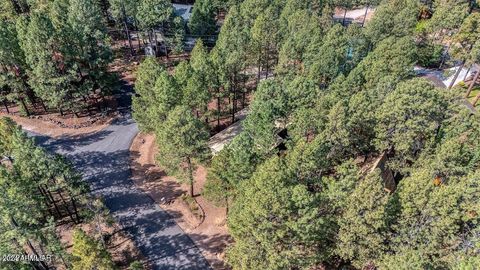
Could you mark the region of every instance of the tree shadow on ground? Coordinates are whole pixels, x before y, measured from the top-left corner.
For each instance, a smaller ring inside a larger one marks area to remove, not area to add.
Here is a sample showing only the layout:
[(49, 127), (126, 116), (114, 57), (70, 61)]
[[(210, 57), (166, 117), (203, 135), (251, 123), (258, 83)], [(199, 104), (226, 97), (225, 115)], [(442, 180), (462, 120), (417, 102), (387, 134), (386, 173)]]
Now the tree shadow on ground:
[(194, 242), (200, 243), (203, 249), (209, 253), (216, 255), (214, 258), (210, 258), (210, 262), (211, 266), (215, 269), (230, 269), (225, 263), (220, 256), (225, 256), (224, 252), (228, 246), (232, 244), (233, 242), (232, 238), (228, 235), (223, 235), (219, 234), (211, 235), (200, 234), (190, 234), (190, 237), (196, 241)]
[[(177, 198), (183, 194), (184, 192), (181, 187), (181, 184), (172, 178), (167, 178), (166, 181), (160, 181), (161, 179), (164, 180), (163, 178), (167, 177), (165, 171), (152, 164), (141, 164), (137, 162), (140, 155), (139, 151), (131, 151), (130, 153), (131, 161), (130, 166), (133, 171), (138, 172), (133, 178), (134, 181), (137, 186), (140, 186), (142, 190), (150, 195), (156, 201), (161, 204), (168, 204), (173, 202)], [(143, 176), (141, 172), (146, 172)]]
[[(62, 136), (59, 138), (54, 139), (48, 136), (42, 135), (34, 134), (35, 142), (48, 150), (52, 152), (73, 152), (76, 148), (88, 145), (102, 140), (114, 131), (108, 130), (102, 130), (80, 135), (68, 136)], [(32, 134), (34, 133), (28, 132)]]
[(83, 172), (86, 180), (92, 188), (92, 193), (102, 197), (106, 206), (124, 230), (134, 241), (142, 253), (149, 261), (153, 265), (153, 269), (209, 269), (207, 263), (192, 241), (175, 222), (173, 215), (180, 215), (180, 213), (168, 213), (160, 208), (150, 196), (136, 187), (131, 179), (130, 162), (130, 154), (128, 150), (123, 150), (108, 153), (89, 151), (73, 154), (69, 156), (77, 168)]

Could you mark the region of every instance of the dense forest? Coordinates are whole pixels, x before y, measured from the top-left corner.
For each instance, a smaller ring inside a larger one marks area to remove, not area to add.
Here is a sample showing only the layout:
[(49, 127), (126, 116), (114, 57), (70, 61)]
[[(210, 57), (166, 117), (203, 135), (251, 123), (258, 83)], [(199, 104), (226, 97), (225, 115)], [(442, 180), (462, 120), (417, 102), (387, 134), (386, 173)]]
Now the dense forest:
[(106, 94), (110, 92), (113, 81), (112, 75), (107, 71), (107, 65), (112, 61), (112, 53), (109, 46), (105, 25), (102, 21), (102, 16), (99, 6), (93, 1), (85, 1), (33, 1), (29, 4), (24, 1), (4, 1), (0, 31), (0, 66), (2, 73), (0, 80), (1, 94), (4, 104), (8, 101), (19, 103), (24, 114), (29, 115), (36, 109), (46, 111), (58, 111), (63, 115), (66, 111), (78, 114), (88, 104), (92, 102), (96, 103)]
[[(101, 235), (100, 231), (96, 231), (96, 238), (87, 235), (79, 227), (75, 231), (73, 237), (73, 250), (69, 253), (64, 243), (61, 242), (57, 229), (60, 224), (69, 224), (76, 226), (88, 220), (100, 220), (103, 215), (103, 204), (91, 199), (87, 193), (88, 189), (82, 181), (80, 176), (66, 159), (58, 155), (51, 155), (42, 148), (35, 145), (34, 139), (27, 137), (26, 133), (9, 118), (1, 118), (0, 123), (0, 154), (3, 158), (0, 163), (0, 186), (2, 193), (0, 200), (0, 254), (2, 258), (0, 269), (84, 269), (93, 269), (87, 268), (89, 263), (103, 269), (113, 269), (113, 263), (98, 239)], [(18, 256), (25, 256), (21, 260)]]
[[(447, 0), (440, 1), (394, 0), (384, 2), (265, 0), (230, 1), (214, 48), (209, 52), (201, 41), (197, 42), (190, 60), (179, 63), (172, 72), (153, 58), (147, 58), (139, 67), (133, 109), (141, 130), (156, 133), (159, 149), (158, 162), (191, 183), (195, 161), (205, 161), (206, 131), (215, 129), (214, 121), (231, 113), (233, 123), (237, 110), (248, 105), (249, 111), (241, 133), (209, 162), (208, 181), (203, 194), (215, 202), (227, 207), (229, 230), (235, 242), (227, 251), (227, 263), (235, 269), (315, 269), (348, 267), (358, 269), (476, 269), (480, 264), (479, 236), (480, 118), (465, 105), (463, 88), (448, 86), (442, 89), (427, 79), (415, 76), (414, 67), (471, 66), (479, 61), (480, 15), (474, 11), (476, 2)], [(347, 26), (333, 20), (334, 7), (350, 8), (365, 5), (376, 6), (374, 17), (362, 26), (354, 23)], [(195, 1), (197, 6), (215, 6), (212, 1)]]
[[(454, 85), (462, 67), (473, 68), (480, 60), (480, 14), (475, 0), (196, 0), (188, 23), (175, 14), (171, 1), (164, 0), (7, 0), (0, 8), (0, 98), (8, 112), (10, 103), (16, 103), (26, 116), (38, 111), (57, 111), (61, 114), (79, 114), (93, 106), (103, 107), (101, 99), (115, 91), (118, 78), (108, 70), (114, 59), (110, 29), (122, 29), (130, 56), (143, 55), (148, 46), (155, 56), (146, 56), (137, 68), (132, 113), (141, 131), (154, 133), (158, 147), (157, 162), (167, 173), (190, 185), (189, 196), (194, 197), (194, 173), (199, 164), (209, 167), (203, 196), (227, 210), (227, 225), (234, 242), (227, 250), (226, 261), (233, 269), (477, 269), (480, 265), (480, 117), (474, 107), (480, 98), (475, 85), (480, 71), (468, 85)], [(0, 199), (0, 254), (56, 255), (52, 262), (10, 262), (1, 269), (46, 269), (57, 267), (80, 269), (114, 269), (102, 243), (80, 230), (74, 231), (72, 252), (68, 253), (55, 232), (55, 226), (63, 222), (78, 224), (98, 213), (77, 173), (63, 157), (51, 155), (41, 148), (10, 120), (2, 119), (0, 123), (0, 185), (3, 195)], [(207, 143), (210, 136), (236, 121), (240, 110), (249, 110), (241, 132), (219, 152), (212, 156)], [(441, 69), (457, 66), (451, 83), (443, 88), (415, 72), (415, 67)], [(335, 9), (347, 10), (359, 7), (375, 8), (372, 18), (356, 24), (334, 18)], [(172, 56), (184, 53), (186, 37), (197, 39), (187, 60), (168, 61)], [(464, 98), (477, 93), (472, 105)]]

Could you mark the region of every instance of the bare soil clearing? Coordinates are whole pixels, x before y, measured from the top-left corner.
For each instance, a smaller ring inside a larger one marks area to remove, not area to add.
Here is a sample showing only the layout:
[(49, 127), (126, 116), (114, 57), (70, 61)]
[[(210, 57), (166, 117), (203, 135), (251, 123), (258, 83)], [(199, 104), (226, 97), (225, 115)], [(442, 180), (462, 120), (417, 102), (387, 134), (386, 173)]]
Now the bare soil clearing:
[(206, 169), (200, 166), (195, 173), (195, 194), (201, 194), (195, 197), (195, 198), (201, 208), (206, 215), (203, 221), (194, 216), (185, 202), (181, 198), (182, 194), (188, 193), (188, 185), (179, 184), (173, 177), (167, 176), (163, 170), (155, 165), (155, 158), (156, 148), (154, 136), (140, 133), (135, 138), (130, 148), (131, 158), (131, 167), (133, 176), (133, 180), (136, 185), (150, 196), (165, 210), (174, 217), (177, 223), (188, 235), (200, 249), (205, 257), (214, 269), (227, 269), (224, 263), (224, 255), (226, 247), (231, 241), (227, 228), (225, 224), (226, 218), (226, 213), (225, 208), (220, 207), (216, 207), (204, 199), (201, 193), (206, 179)]

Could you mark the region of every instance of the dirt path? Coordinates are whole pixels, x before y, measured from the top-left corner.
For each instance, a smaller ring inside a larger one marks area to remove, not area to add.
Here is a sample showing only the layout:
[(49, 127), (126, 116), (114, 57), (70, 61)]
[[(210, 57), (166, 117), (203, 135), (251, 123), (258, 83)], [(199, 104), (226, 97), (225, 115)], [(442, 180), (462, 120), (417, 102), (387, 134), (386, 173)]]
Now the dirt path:
[[(193, 215), (186, 204), (185, 204), (180, 196), (188, 191), (188, 186), (179, 184), (174, 178), (166, 175), (162, 169), (156, 166), (154, 157), (156, 152), (155, 140), (153, 135), (138, 134), (135, 138), (130, 148), (131, 158), (131, 164), (134, 183), (151, 197), (165, 210), (174, 217), (176, 222), (188, 235), (191, 238), (207, 260), (214, 269), (226, 269), (224, 262), (224, 253), (227, 246), (231, 241), (225, 222), (225, 208), (220, 207), (216, 207), (207, 201), (200, 195), (195, 198), (205, 213), (205, 217), (203, 222)], [(195, 174), (195, 193), (200, 194), (206, 179), (206, 171), (204, 167), (199, 167)]]

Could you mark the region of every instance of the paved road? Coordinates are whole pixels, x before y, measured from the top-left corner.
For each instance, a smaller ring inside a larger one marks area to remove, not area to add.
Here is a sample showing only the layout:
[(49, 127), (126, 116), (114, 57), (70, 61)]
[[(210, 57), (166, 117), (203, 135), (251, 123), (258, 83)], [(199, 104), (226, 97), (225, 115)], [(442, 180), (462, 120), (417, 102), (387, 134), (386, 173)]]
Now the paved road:
[(136, 123), (131, 119), (130, 110), (130, 90), (129, 86), (123, 86), (123, 93), (119, 93), (119, 101), (121, 109), (121, 116), (105, 129), (79, 138), (61, 138), (55, 140), (35, 134), (37, 142), (52, 151), (66, 155), (75, 165), (78, 170), (84, 174), (85, 179), (90, 185), (92, 192), (103, 197), (106, 205), (122, 227), (134, 240), (137, 245), (154, 269), (210, 269), (207, 262), (193, 242), (174, 221), (172, 217), (164, 211), (148, 196), (143, 192), (135, 187), (131, 179), (131, 172), (129, 166), (129, 148), (138, 130)]

